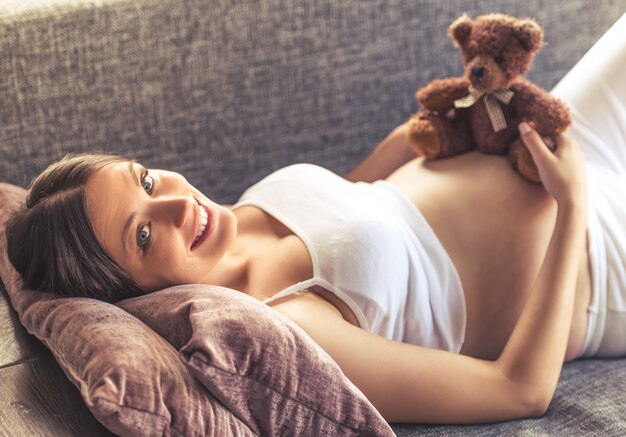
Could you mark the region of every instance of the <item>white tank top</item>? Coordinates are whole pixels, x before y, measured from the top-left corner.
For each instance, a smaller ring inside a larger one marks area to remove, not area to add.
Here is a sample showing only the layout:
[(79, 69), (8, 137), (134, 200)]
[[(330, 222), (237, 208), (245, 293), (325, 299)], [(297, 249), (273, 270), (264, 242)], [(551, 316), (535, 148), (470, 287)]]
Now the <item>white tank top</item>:
[(303, 241), (310, 254), (313, 270), (312, 278), (289, 287), (263, 302), (267, 304), (281, 297), (318, 286), (335, 294), (353, 311), (361, 328), (392, 340), (455, 352), (459, 352), (464, 341), (466, 321), (466, 310), (463, 289), (456, 269), (424, 217), (407, 197), (393, 185), (385, 181), (353, 183), (321, 167), (310, 164), (296, 164), (276, 171), (248, 189), (234, 206), (252, 205), (260, 208), (281, 222)]

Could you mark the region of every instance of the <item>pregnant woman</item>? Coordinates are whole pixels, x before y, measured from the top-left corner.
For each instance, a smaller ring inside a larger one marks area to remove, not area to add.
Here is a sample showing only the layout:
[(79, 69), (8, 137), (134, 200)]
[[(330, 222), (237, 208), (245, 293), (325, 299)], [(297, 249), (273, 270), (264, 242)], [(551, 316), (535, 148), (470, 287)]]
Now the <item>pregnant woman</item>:
[(179, 173), (145, 168), (132, 160), (106, 155), (77, 155), (51, 165), (32, 183), (26, 207), (15, 215), (7, 227), (9, 258), (28, 288), (113, 301), (179, 284), (204, 283), (225, 286), (253, 296), (296, 322), (331, 356), (389, 422), (471, 423), (497, 421), (544, 414), (554, 393), (563, 361), (589, 356), (606, 357), (626, 355), (624, 308), (626, 300), (626, 208), (620, 207), (626, 197), (626, 88), (620, 74), (626, 64), (626, 17), (621, 18), (553, 91), (573, 108), (572, 131), (558, 138), (554, 155), (528, 123), (520, 124), (520, 134), (538, 166), (543, 185), (533, 185), (520, 178), (503, 158), (472, 153), (434, 162), (411, 156), (404, 124), (393, 131), (362, 164), (344, 178), (317, 166), (302, 163), (276, 171), (248, 189), (234, 206), (217, 205), (189, 184)]

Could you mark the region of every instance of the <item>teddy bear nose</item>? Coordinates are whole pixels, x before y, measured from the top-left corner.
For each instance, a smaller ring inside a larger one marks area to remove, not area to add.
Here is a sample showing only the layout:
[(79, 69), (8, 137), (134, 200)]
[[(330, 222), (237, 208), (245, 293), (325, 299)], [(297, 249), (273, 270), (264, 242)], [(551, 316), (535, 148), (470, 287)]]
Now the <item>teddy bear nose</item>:
[(485, 71), (484, 67), (480, 66), (474, 66), (471, 71), (474, 76), (481, 77), (483, 76)]

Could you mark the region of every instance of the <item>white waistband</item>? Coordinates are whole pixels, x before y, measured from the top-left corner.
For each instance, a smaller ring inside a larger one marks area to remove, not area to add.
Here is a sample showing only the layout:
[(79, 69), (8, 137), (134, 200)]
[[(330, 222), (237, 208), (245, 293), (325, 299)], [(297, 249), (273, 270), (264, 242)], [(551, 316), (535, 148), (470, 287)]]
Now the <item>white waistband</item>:
[(587, 331), (585, 340), (580, 357), (589, 357), (593, 356), (598, 352), (604, 335), (606, 319), (607, 297), (607, 269), (606, 250), (601, 225), (595, 209), (589, 207), (588, 218), (588, 248), (592, 280), (592, 298), (588, 313)]

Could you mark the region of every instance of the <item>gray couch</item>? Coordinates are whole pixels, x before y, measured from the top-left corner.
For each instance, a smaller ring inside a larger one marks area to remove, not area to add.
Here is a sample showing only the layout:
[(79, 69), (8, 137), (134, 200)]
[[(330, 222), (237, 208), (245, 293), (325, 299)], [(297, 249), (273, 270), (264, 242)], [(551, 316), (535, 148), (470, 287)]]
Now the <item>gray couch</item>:
[[(178, 170), (210, 198), (229, 204), (248, 186), (279, 167), (302, 161), (319, 164), (341, 174), (355, 166), (385, 134), (417, 109), (413, 96), (415, 89), (435, 78), (461, 73), (460, 57), (445, 34), (448, 25), (464, 11), (474, 15), (495, 11), (535, 18), (544, 28), (548, 45), (537, 57), (529, 77), (546, 88), (550, 88), (626, 9), (626, 0), (550, 2), (369, 0), (340, 1), (264, 0), (118, 0), (53, 2), (62, 6), (30, 6), (19, 0), (3, 0), (0, 4), (0, 180), (23, 186), (50, 162), (71, 151), (105, 151), (130, 155), (148, 166)], [(22, 328), (2, 289), (0, 311), (0, 435), (109, 436), (85, 408), (78, 392), (66, 379), (49, 352)], [(392, 425), (398, 436), (437, 435), (626, 435), (626, 360), (588, 360), (565, 365), (557, 391), (547, 415), (540, 419), (476, 426), (444, 426)]]

